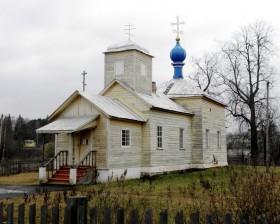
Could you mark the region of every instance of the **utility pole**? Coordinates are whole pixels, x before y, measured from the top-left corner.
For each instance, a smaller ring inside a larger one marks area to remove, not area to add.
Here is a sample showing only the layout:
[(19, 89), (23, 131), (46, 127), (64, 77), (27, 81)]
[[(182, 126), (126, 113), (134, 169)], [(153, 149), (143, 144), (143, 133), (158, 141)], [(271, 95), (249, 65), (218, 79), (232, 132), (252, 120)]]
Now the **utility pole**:
[(267, 94), (266, 111), (266, 171), (268, 172), (269, 165), (270, 159), (270, 153), (271, 153), (269, 149), (269, 81), (267, 81)]
[(0, 120), (0, 150), (1, 152), (2, 141), (2, 137), (3, 123), (3, 115), (2, 113)]
[(6, 124), (5, 127), (4, 132), (3, 145), (2, 157), (2, 161), (4, 161), (5, 157), (4, 158), (5, 153), (6, 143)]

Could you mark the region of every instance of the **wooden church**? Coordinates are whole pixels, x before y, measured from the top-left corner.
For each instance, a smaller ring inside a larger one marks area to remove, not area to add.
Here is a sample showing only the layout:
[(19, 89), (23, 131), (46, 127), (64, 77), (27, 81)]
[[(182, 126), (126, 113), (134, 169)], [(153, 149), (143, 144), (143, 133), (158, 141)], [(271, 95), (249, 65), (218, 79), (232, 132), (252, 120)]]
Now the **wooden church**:
[(186, 52), (180, 45), (180, 39), (177, 33), (176, 44), (170, 53), (170, 57), (173, 62), (174, 70), (173, 78), (157, 86), (152, 80), (152, 63), (153, 57), (148, 50), (129, 40), (119, 44), (109, 46), (105, 53), (105, 82), (104, 89), (97, 95), (86, 92), (76, 91), (57, 108), (49, 117), (51, 123), (38, 129), (36, 133), (55, 133), (55, 157), (44, 166), (40, 168), (39, 177), (41, 183), (53, 183), (86, 184), (96, 182), (104, 182), (119, 179), (139, 178), (143, 175), (153, 175), (166, 172), (214, 167), (227, 165), (225, 117), (225, 105), (201, 90), (184, 78), (182, 70), (186, 56)]

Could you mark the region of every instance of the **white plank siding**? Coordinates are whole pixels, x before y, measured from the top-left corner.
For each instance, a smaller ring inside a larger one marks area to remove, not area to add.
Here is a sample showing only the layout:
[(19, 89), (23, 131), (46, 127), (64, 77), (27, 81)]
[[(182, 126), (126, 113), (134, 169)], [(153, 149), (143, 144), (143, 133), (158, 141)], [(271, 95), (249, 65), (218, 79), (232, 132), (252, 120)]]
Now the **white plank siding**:
[(193, 164), (202, 164), (203, 162), (203, 144), (202, 127), (202, 123), (201, 116), (202, 118), (201, 98), (178, 98), (174, 100), (176, 101), (175, 102), (183, 106), (187, 109), (192, 111), (196, 114), (191, 118), (191, 149), (192, 147), (191, 154), (191, 159)]
[[(207, 164), (211, 164), (213, 160), (213, 154), (218, 161), (217, 165), (222, 164), (227, 164), (226, 137), (225, 116), (225, 112), (224, 107), (218, 105), (208, 101), (209, 100), (203, 100), (202, 103), (202, 121), (203, 139), (204, 163)], [(210, 132), (210, 145), (208, 149), (206, 146), (206, 130), (207, 128)], [(218, 148), (217, 139), (217, 132), (220, 131), (221, 135), (221, 146), (222, 147)]]
[[(100, 114), (100, 117), (96, 121), (97, 126), (93, 130), (92, 139), (90, 139), (90, 143), (92, 143), (88, 145), (88, 151), (93, 150), (97, 151), (97, 168), (106, 168), (106, 164), (107, 142), (107, 117), (93, 105), (83, 98), (79, 96), (61, 113), (59, 117), (76, 116), (80, 115), (83, 116), (85, 115)], [(77, 150), (82, 147), (77, 146), (79, 145), (80, 138), (78, 134), (75, 134), (75, 150), (76, 158), (75, 162), (78, 163), (78, 159), (82, 159), (82, 158), (86, 153), (84, 149), (82, 153)], [(66, 144), (62, 146), (64, 149), (68, 149), (68, 137), (67, 140), (67, 148)]]
[[(109, 169), (122, 168), (131, 168), (135, 167), (139, 168), (141, 165), (141, 161), (142, 139), (142, 124), (140, 123), (127, 122), (114, 120), (110, 120), (110, 148), (108, 151)], [(130, 146), (121, 146), (121, 132), (122, 128), (130, 130)]]
[(108, 91), (104, 93), (104, 96), (109, 96), (114, 98), (119, 99), (122, 101), (125, 101), (128, 106), (130, 105), (131, 106), (130, 109), (136, 108), (138, 110), (142, 112), (149, 111), (150, 108), (149, 107), (143, 100), (139, 99), (139, 97), (129, 91), (117, 83), (115, 83)]
[(64, 133), (59, 134), (55, 135), (58, 137), (56, 137), (57, 141), (57, 146), (55, 154), (56, 152), (56, 154), (61, 151), (66, 150), (68, 150), (68, 134)]
[[(104, 77), (105, 84), (104, 88), (111, 83), (115, 79), (120, 80), (125, 83), (133, 89), (138, 92), (150, 95), (151, 94), (152, 76), (152, 57), (149, 55), (143, 53), (136, 50), (126, 50), (128, 51), (110, 52), (105, 53), (105, 79)], [(121, 76), (115, 76), (114, 71), (114, 63), (121, 60), (124, 64), (124, 74)], [(141, 62), (145, 63), (147, 70), (146, 76), (145, 77), (141, 75)]]
[[(179, 98), (174, 100), (179, 104), (183, 105), (187, 109), (194, 111), (195, 115), (192, 119), (192, 134), (193, 146), (192, 159), (194, 164), (197, 163), (197, 164), (202, 163), (206, 167), (216, 165), (220, 164), (213, 164), (213, 154), (221, 165), (227, 165), (226, 144), (226, 140), (225, 117), (225, 111), (224, 107), (217, 103), (213, 102), (201, 97), (194, 97), (192, 98)], [(208, 149), (206, 146), (206, 129), (210, 130), (210, 146)], [(217, 131), (220, 131), (221, 135), (221, 148), (217, 148)]]
[[(178, 114), (162, 112), (161, 111), (153, 110), (150, 117), (150, 135), (151, 139), (150, 146), (151, 150), (150, 151), (150, 166), (160, 166), (173, 167), (176, 171), (176, 166), (181, 165), (191, 164), (191, 145), (190, 136), (191, 132), (190, 127), (191, 118), (188, 116)], [(157, 126), (163, 126), (163, 148), (158, 150), (157, 146)], [(185, 132), (185, 149), (180, 149), (179, 144), (179, 138), (180, 128), (184, 128)]]

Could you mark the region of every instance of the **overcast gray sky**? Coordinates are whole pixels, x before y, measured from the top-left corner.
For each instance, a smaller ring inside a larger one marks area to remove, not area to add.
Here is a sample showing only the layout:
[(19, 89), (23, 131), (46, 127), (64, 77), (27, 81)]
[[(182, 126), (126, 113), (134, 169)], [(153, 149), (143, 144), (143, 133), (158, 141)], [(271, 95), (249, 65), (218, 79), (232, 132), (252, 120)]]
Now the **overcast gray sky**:
[[(97, 94), (104, 88), (104, 56), (107, 46), (128, 40), (123, 29), (129, 22), (135, 25), (133, 41), (150, 50), (151, 55), (155, 56), (153, 63), (153, 80), (159, 83), (171, 79), (173, 74), (169, 53), (175, 44), (175, 36), (169, 23), (175, 22), (177, 14), (187, 23), (183, 26), (184, 35), (180, 44), (186, 49), (188, 56), (201, 56), (203, 52), (217, 49), (217, 41), (225, 41), (230, 39), (233, 32), (238, 31), (241, 27), (257, 20), (264, 20), (273, 26), (275, 43), (280, 49), (280, 0), (179, 0), (175, 1), (157, 0), (143, 0), (139, 1), (129, 0), (46, 0), (0, 0), (0, 114), (18, 116), (20, 113), (23, 117), (32, 119), (45, 117), (50, 114), (71, 94), (76, 90), (82, 90), (82, 71), (86, 70), (87, 91)], [(280, 57), (275, 57), (273, 62), (280, 71)], [(188, 75), (190, 65), (187, 60), (184, 69), (184, 76)], [(280, 88), (280, 81), (275, 86)]]

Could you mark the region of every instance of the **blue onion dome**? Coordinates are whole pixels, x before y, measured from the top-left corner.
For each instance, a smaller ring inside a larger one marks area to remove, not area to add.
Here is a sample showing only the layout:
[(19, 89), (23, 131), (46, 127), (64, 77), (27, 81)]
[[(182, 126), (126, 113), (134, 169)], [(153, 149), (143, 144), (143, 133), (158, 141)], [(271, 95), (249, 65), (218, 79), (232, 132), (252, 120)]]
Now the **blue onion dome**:
[(170, 51), (170, 57), (173, 62), (183, 62), (186, 58), (186, 52), (184, 48), (182, 48), (179, 41), (180, 40), (179, 38), (175, 40), (178, 42), (176, 42), (176, 46)]

